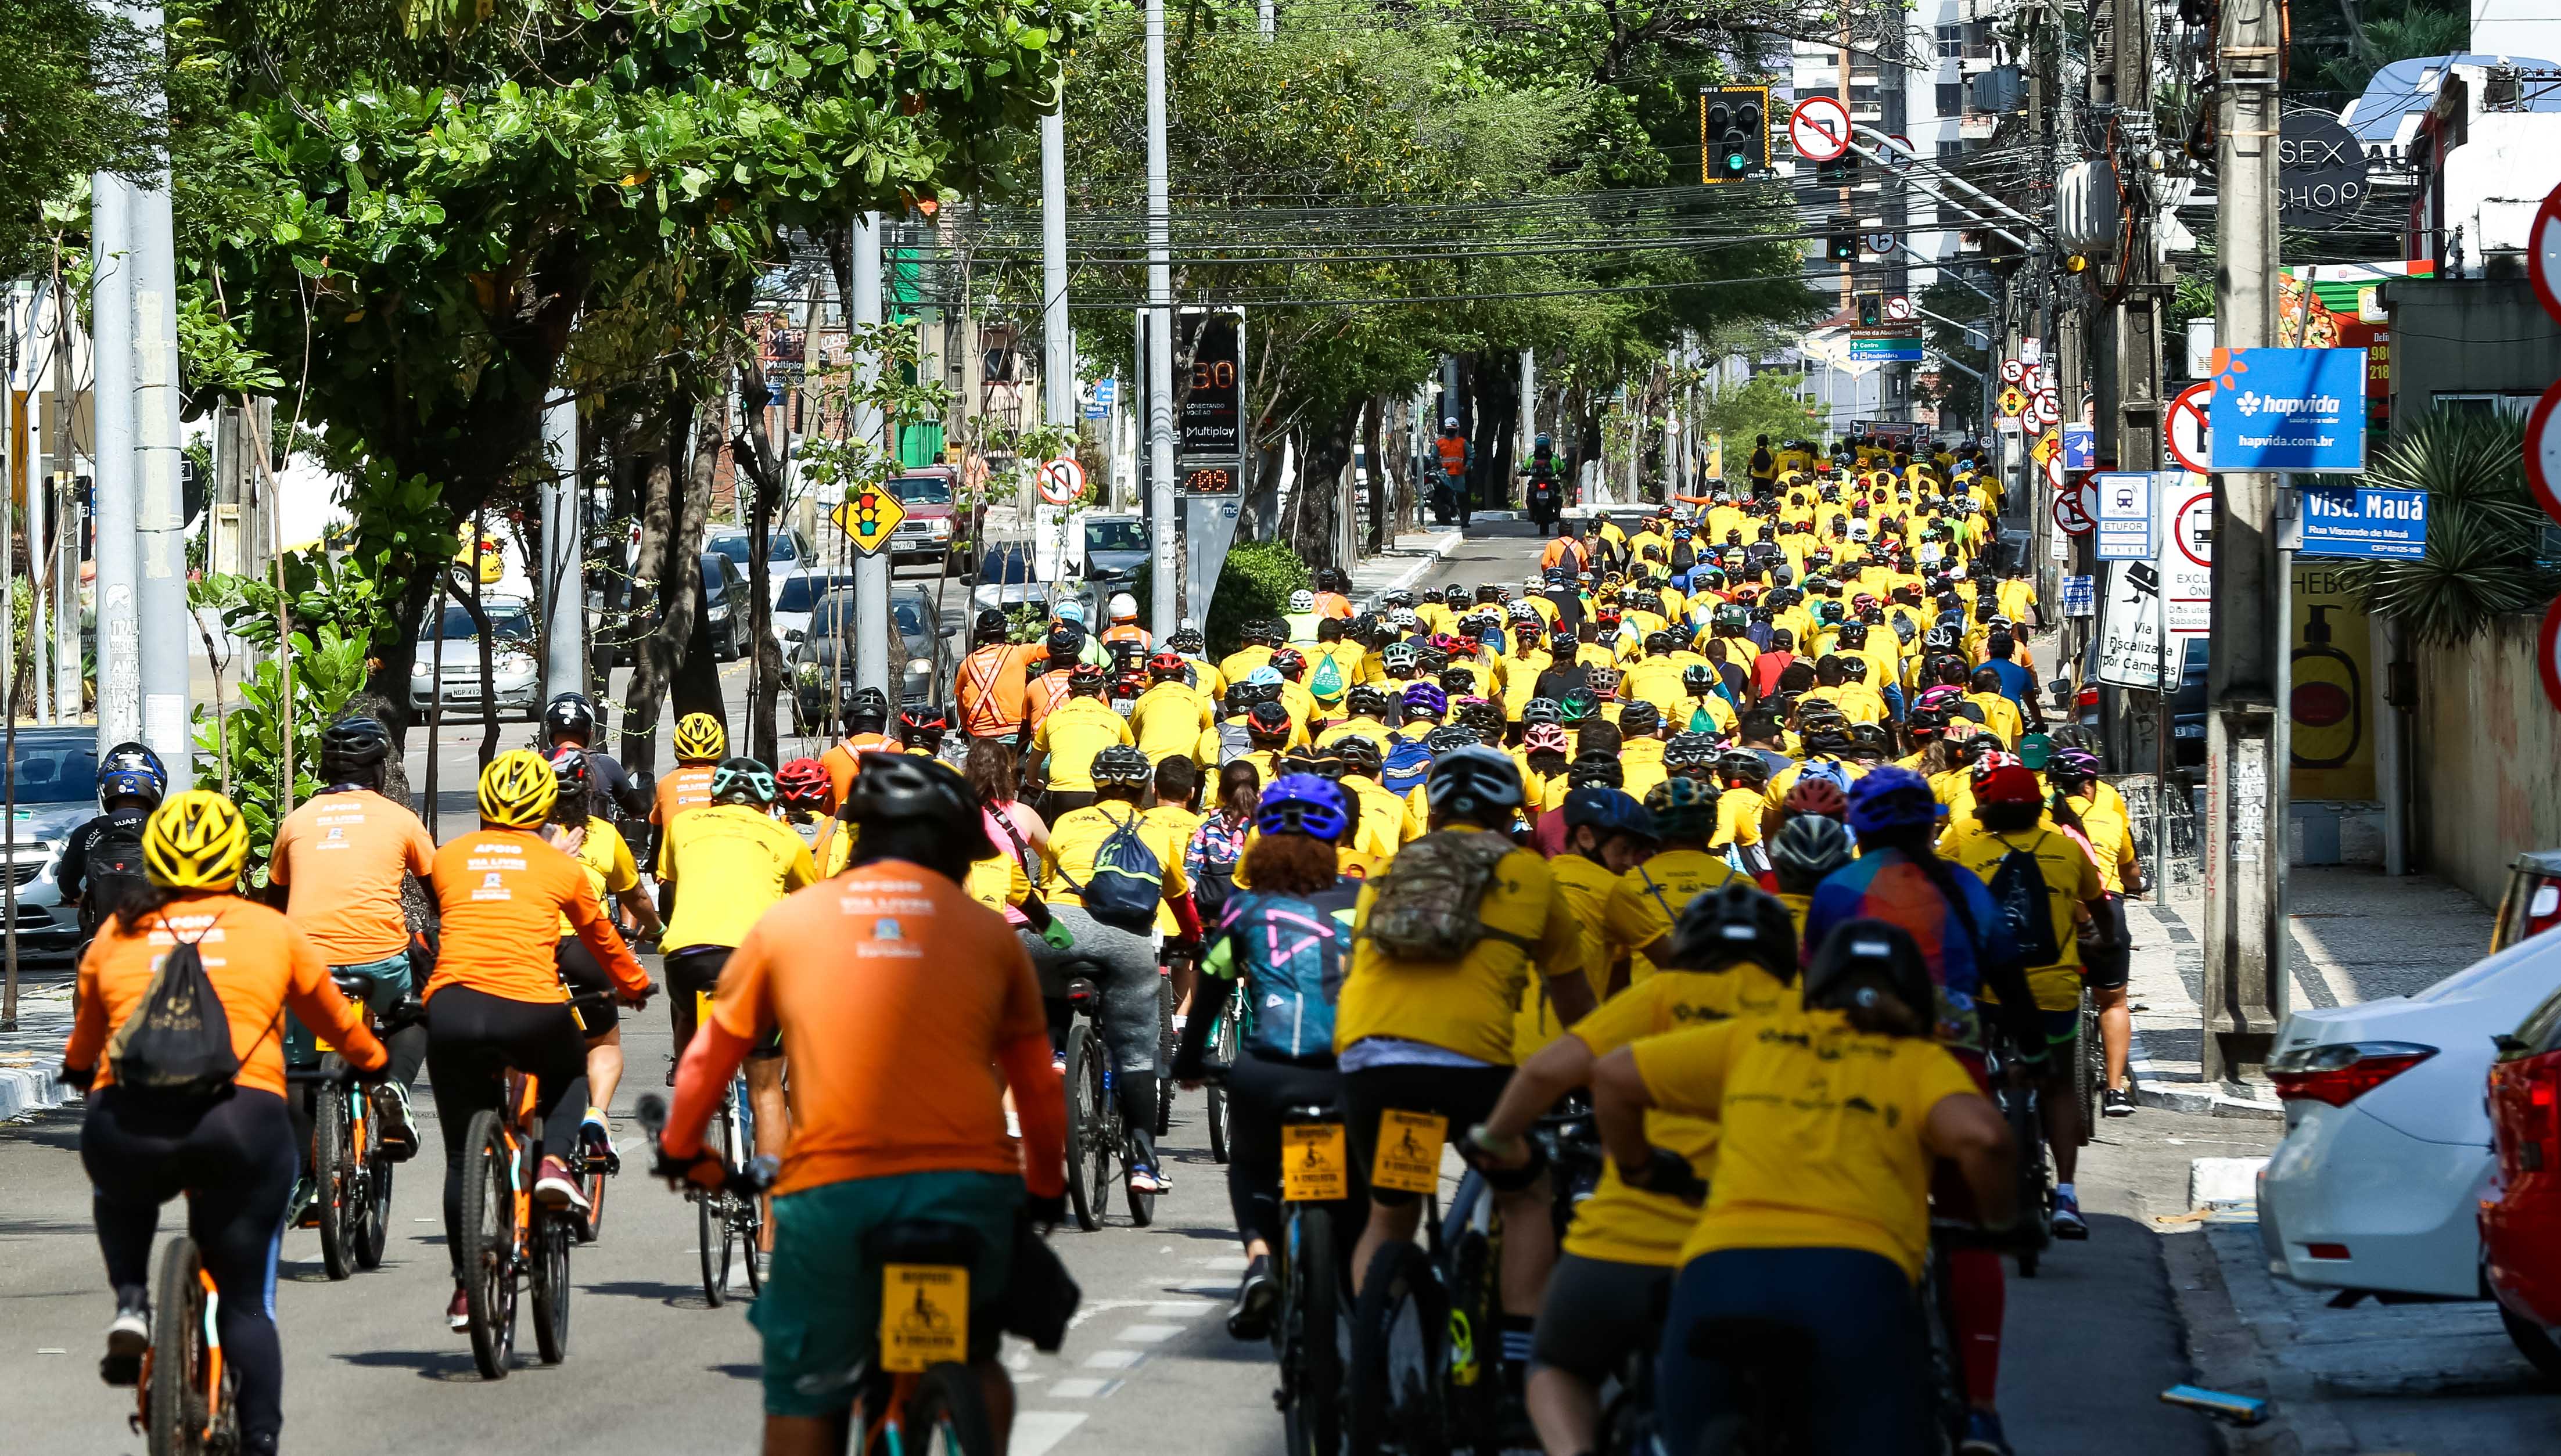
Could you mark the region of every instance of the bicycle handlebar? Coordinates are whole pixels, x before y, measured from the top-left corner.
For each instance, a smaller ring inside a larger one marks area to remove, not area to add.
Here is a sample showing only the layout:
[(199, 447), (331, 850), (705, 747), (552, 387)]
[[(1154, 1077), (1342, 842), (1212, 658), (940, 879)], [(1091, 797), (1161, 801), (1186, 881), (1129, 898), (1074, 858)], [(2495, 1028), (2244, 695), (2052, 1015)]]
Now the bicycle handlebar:
[[(695, 1160), (680, 1162), (669, 1158), (659, 1142), (668, 1118), (666, 1100), (652, 1092), (637, 1099), (634, 1113), (650, 1142), (652, 1157), (650, 1175), (668, 1182), (702, 1188), (688, 1176), (701, 1161), (718, 1158), (708, 1149)], [(770, 1155), (758, 1155), (742, 1169), (723, 1164), (723, 1178), (719, 1190), (748, 1198), (765, 1194), (778, 1177), (779, 1161)]]

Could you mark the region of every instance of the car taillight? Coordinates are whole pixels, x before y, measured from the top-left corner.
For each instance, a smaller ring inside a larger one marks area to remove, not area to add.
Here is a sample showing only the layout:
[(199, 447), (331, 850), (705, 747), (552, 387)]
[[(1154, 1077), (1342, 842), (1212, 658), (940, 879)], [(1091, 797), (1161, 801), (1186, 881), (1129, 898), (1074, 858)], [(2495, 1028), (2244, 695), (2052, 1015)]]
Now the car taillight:
[(2284, 1052), (2270, 1061), (2269, 1075), (2281, 1100), (2308, 1099), (2339, 1108), (2437, 1053), (2437, 1048), (2391, 1041), (2326, 1045)]
[(2081, 689), (2076, 696), (2076, 706), (2085, 709), (2094, 709), (2099, 705), (2100, 694), (2097, 686), (2088, 686)]

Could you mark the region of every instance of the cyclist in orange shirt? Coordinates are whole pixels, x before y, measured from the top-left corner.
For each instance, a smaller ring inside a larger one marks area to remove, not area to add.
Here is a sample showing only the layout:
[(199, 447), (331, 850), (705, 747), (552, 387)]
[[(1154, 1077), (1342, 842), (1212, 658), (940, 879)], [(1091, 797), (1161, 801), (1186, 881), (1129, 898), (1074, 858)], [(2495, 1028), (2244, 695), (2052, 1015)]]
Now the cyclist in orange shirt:
[(709, 714), (687, 714), (676, 726), (671, 744), (679, 766), (656, 783), (648, 822), (656, 832), (657, 842), (663, 843), (667, 828), (679, 814), (710, 805), (710, 782), (716, 762), (726, 754), (726, 731)]
[(859, 754), (882, 750), (897, 751), (899, 746), (890, 730), (892, 712), (889, 697), (878, 688), (863, 688), (852, 695), (846, 711), (846, 736), (819, 756), (830, 775), (834, 804), (841, 804), (847, 789), (859, 770)]
[[(330, 980), (322, 951), (285, 915), (233, 893), (250, 845), (247, 823), (227, 798), (204, 789), (175, 794), (145, 821), (142, 846), (148, 885), (127, 894), (81, 960), (75, 1025), (64, 1052), (63, 1078), (88, 1091), (80, 1152), (92, 1186), (92, 1215), (117, 1307), (99, 1374), (110, 1384), (133, 1385), (150, 1343), (149, 1264), (161, 1204), (182, 1194), (188, 1199), (188, 1226), (221, 1298), (216, 1321), (227, 1373), (237, 1372), (241, 1453), (272, 1456), (280, 1429), (282, 1363), (272, 1312), (276, 1255), (297, 1165), (277, 1024), (287, 1008), (326, 1033), (352, 1065), (374, 1074), (386, 1069), (389, 1055)], [(238, 1072), (208, 1095), (118, 1085), (119, 1075), (135, 1070), (112, 1039), (148, 1000), (161, 968), (180, 944), (193, 947), (227, 1024)]]
[(471, 1117), (500, 1105), (508, 1068), (537, 1077), (542, 1154), (533, 1196), (547, 1205), (585, 1210), (588, 1202), (562, 1155), (577, 1145), (585, 1098), (571, 1095), (584, 1082), (587, 1043), (556, 962), (557, 930), (563, 916), (611, 979), (623, 1005), (640, 1008), (654, 988), (598, 903), (583, 865), (544, 839), (540, 831), (559, 794), (554, 768), (538, 754), (515, 749), (497, 756), (481, 774), (478, 795), (481, 829), (450, 839), (434, 856), (431, 883), (440, 906), (441, 938), (437, 964), (426, 990), (429, 1036), (427, 1060), (447, 1162), (443, 1193), (444, 1224), (456, 1281), (447, 1321), (456, 1332), (468, 1328), (467, 1304), (461, 1282), (460, 1161)]
[[(881, 1272), (865, 1251), (869, 1231), (906, 1218), (963, 1223), (979, 1234), (969, 1284), (968, 1361), (982, 1383), (999, 1450), (1013, 1414), (1012, 1384), (995, 1357), (1016, 1219), (1027, 1205), (1034, 1221), (1055, 1223), (1063, 1216), (1065, 1105), (1031, 962), (1004, 918), (969, 899), (960, 887), (971, 863), (995, 853), (974, 798), (957, 772), (935, 760), (900, 754), (867, 761), (844, 811), (860, 836), (848, 873), (786, 898), (749, 930), (724, 970), (713, 1011), (685, 1052), (661, 1143), (660, 1174), (717, 1187), (722, 1171), (700, 1135), (744, 1059), (774, 1032), (793, 1050), (793, 1123), (773, 1193), (772, 1272), (755, 1315), (764, 1340), (767, 1452), (843, 1452), (851, 1404), (877, 1342)], [(1007, 1136), (1001, 1093), (1010, 1087), (1022, 1126), (1020, 1147)]]
[(1027, 710), (1026, 689), (1034, 666), (1049, 659), (1046, 643), (1015, 643), (1008, 640), (1008, 623), (1001, 609), (982, 609), (972, 628), (972, 647), (956, 668), (954, 700), (961, 728), (971, 738), (1013, 739), (1021, 733)]

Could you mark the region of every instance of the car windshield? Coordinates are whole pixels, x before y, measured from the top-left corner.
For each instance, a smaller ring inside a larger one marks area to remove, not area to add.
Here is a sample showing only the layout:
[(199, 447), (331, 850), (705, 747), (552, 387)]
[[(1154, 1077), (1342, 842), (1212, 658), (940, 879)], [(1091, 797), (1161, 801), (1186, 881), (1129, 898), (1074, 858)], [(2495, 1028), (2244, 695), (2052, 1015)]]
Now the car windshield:
[[(749, 560), (752, 538), (747, 532), (731, 532), (713, 535), (709, 540), (708, 549), (731, 560), (745, 569)], [(771, 537), (768, 552), (768, 563), (785, 564), (798, 560), (794, 543), (788, 534), (776, 533)]]
[[(822, 600), (813, 611), (803, 635), (812, 640), (832, 637), (851, 627), (855, 620), (854, 596), (850, 591), (839, 591)], [(893, 601), (893, 613), (902, 634), (910, 638), (926, 635), (925, 605), (917, 598), (901, 598)]]
[(1150, 546), (1144, 523), (1137, 521), (1088, 522), (1086, 529), (1086, 544), (1088, 552), (1146, 552)]
[(774, 610), (788, 612), (806, 612), (828, 591), (850, 587), (853, 583), (852, 576), (845, 574), (829, 575), (797, 575), (787, 578), (783, 583), (775, 603)]
[(23, 738), (15, 746), (15, 800), (22, 805), (89, 802), (97, 790), (94, 742), (88, 741), (38, 742)]
[(904, 505), (949, 505), (952, 500), (950, 485), (946, 479), (938, 476), (897, 477), (889, 483), (891, 491)]
[[(535, 633), (529, 610), (521, 603), (489, 601), (484, 603), (483, 610), (490, 619), (495, 636), (502, 641), (530, 641)], [(467, 641), (476, 638), (475, 626), (468, 608), (460, 603), (449, 603), (444, 610), (440, 632), (422, 632), (422, 640), (432, 640), (438, 637), (450, 641)]]
[(1027, 583), (1035, 580), (1034, 564), (1029, 555), (1018, 550), (1003, 550), (990, 553), (982, 565), (979, 580), (983, 584), (1012, 584)]

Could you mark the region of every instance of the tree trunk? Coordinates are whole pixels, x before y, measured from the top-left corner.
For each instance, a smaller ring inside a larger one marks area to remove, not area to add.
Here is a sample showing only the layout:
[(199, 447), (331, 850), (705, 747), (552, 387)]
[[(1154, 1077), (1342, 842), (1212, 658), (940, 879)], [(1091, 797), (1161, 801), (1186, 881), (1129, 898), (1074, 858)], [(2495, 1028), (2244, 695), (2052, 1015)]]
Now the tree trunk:
[(1308, 431), (1304, 464), (1299, 473), (1289, 538), (1292, 551), (1310, 568), (1339, 566), (1337, 504), (1341, 498), (1339, 482), (1351, 459), (1352, 445), (1363, 409), (1363, 402), (1356, 400), (1335, 409), (1318, 428)]
[(1257, 446), (1252, 489), (1242, 503), (1238, 534), (1239, 541), (1262, 541), (1275, 539), (1281, 529), (1280, 494), (1284, 464), (1286, 435)]
[(719, 665), (709, 637), (707, 592), (702, 576), (702, 560), (713, 488), (727, 424), (726, 392), (700, 408), (691, 444), (668, 576), (687, 608), (681, 622), (671, 608), (661, 638), (670, 644), (681, 641), (686, 647), (671, 662), (669, 677), (674, 713), (680, 718), (698, 713), (710, 715), (728, 730), (727, 712), (718, 676)]
[[(639, 516), (640, 534), (626, 599), (635, 618), (655, 607), (663, 616), (672, 559), (669, 543), (677, 533), (679, 477), (693, 425), (693, 401), (680, 390), (669, 394), (656, 417), (656, 439), (643, 468)], [(653, 769), (658, 718), (668, 688), (668, 655), (659, 650), (659, 630), (632, 644), (632, 671), (627, 687), (617, 755), (630, 773)], [(689, 612), (694, 594), (688, 590), (684, 595)]]
[(1391, 480), (1382, 446), (1382, 416), (1387, 406), (1385, 397), (1376, 395), (1368, 401), (1362, 415), (1362, 441), (1368, 469), (1369, 529), (1363, 548), (1365, 554), (1374, 556), (1384, 553), (1390, 533)]
[(751, 753), (770, 765), (778, 761), (777, 698), (784, 671), (783, 655), (772, 633), (769, 551), (773, 512), (780, 502), (783, 461), (772, 440), (767, 412), (773, 399), (761, 370), (749, 366), (738, 373), (742, 417), (732, 447), (741, 474), (753, 488), (749, 511), (751, 547), (749, 578), (753, 611), (753, 664), (748, 708)]

